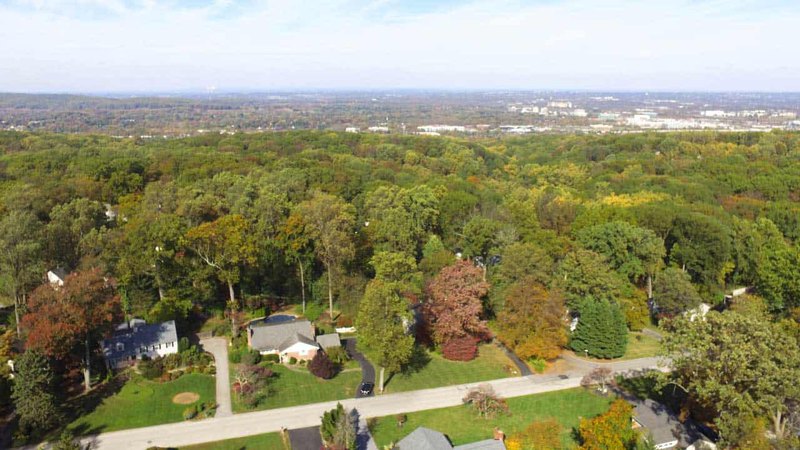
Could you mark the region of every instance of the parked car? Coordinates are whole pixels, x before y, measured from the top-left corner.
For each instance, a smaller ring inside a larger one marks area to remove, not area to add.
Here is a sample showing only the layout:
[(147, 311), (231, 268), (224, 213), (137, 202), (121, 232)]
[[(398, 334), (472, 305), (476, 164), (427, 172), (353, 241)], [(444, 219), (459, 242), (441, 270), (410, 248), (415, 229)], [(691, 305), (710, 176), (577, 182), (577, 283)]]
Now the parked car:
[(362, 382), (360, 386), (359, 390), (362, 396), (367, 396), (371, 395), (374, 388), (374, 383), (366, 382)]

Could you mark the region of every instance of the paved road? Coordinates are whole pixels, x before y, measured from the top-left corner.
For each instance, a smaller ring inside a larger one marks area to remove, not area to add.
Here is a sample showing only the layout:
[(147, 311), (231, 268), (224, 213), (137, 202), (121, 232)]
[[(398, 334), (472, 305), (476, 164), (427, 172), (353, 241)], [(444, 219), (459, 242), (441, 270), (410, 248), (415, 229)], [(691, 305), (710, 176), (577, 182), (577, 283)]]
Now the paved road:
[[(186, 422), (112, 432), (84, 438), (84, 444), (93, 444), (92, 449), (145, 449), (151, 446), (182, 446), (278, 431), (283, 427), (290, 429), (318, 426), (322, 412), (335, 408), (337, 401), (312, 404), (255, 412), (226, 417), (218, 417), (195, 422)], [(536, 375), (495, 380), (483, 383), (474, 383), (363, 398), (343, 400), (339, 401), (347, 408), (356, 408), (363, 417), (375, 417), (459, 405), (470, 388), (487, 383), (491, 385), (499, 395), (508, 398), (578, 387), (583, 376), (594, 367), (583, 367), (558, 375)], [(657, 368), (656, 357), (606, 364), (616, 372)]]
[[(355, 360), (360, 364), (362, 372), (362, 381), (365, 382), (375, 383), (375, 370), (373, 366), (362, 353), (358, 352), (356, 348), (357, 341), (356, 338), (349, 338), (344, 340), (345, 344), (345, 348), (350, 357)], [(362, 395), (357, 387), (356, 392), (356, 398), (361, 398)]]
[(226, 338), (219, 337), (201, 340), (200, 343), (203, 349), (213, 354), (215, 360), (216, 372), (215, 376), (216, 382), (216, 399), (217, 407), (215, 417), (218, 418), (232, 416), (231, 396), (230, 387), (230, 378), (228, 362), (228, 342)]

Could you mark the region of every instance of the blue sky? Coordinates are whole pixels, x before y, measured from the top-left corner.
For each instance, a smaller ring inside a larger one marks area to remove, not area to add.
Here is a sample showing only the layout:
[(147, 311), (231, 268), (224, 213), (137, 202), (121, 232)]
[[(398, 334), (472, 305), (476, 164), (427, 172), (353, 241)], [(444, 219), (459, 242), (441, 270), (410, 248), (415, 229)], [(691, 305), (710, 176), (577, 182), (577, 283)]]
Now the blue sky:
[(528, 89), (800, 91), (800, 49), (797, 38), (800, 4), (797, 0), (671, 0), (649, 1), (611, 0), (462, 0), (314, 0), (0, 0), (0, 91), (29, 92), (146, 92), (201, 91), (212, 86), (222, 91), (261, 91), (295, 89)]

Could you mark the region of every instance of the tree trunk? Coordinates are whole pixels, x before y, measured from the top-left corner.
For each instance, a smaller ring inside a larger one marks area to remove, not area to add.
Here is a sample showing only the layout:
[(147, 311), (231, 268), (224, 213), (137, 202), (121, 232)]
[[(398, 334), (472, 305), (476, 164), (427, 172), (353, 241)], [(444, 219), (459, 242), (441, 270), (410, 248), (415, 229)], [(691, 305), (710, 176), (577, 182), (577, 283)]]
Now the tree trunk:
[(653, 297), (653, 288), (652, 275), (648, 273), (647, 280), (647, 284), (648, 300), (652, 299)]
[(231, 328), (231, 334), (233, 338), (237, 337), (237, 331), (236, 314), (238, 309), (235, 297), (234, 287), (232, 282), (228, 281), (227, 283), (228, 285), (230, 301), (230, 306)]
[(783, 419), (783, 415), (780, 410), (776, 410), (772, 416), (773, 423), (774, 429), (774, 433), (777, 439), (783, 439), (785, 435), (785, 422)]
[(301, 283), (302, 309), (304, 315), (306, 311), (305, 285), (304, 280), (304, 271), (302, 262), (299, 262), (300, 279)]
[(88, 392), (91, 388), (91, 358), (89, 338), (88, 335), (85, 341), (85, 358), (83, 371), (84, 377), (84, 382), (85, 392)]
[(327, 270), (328, 285), (329, 307), (329, 313), (331, 322), (333, 322), (333, 303), (332, 284), (332, 280), (331, 267), (332, 266), (328, 265)]
[(383, 367), (380, 368), (379, 386), (379, 390), (382, 394), (384, 390), (384, 380), (385, 368)]
[(488, 262), (488, 258), (485, 258), (483, 262), (482, 274), (483, 280), (485, 283), (487, 278)]
[(17, 339), (21, 339), (21, 329), (20, 322), (19, 307), (20, 309), (19, 295), (15, 293), (14, 300), (14, 309), (16, 325)]
[(156, 259), (155, 268), (155, 279), (157, 287), (160, 302), (164, 300), (164, 293), (160, 276), (158, 262)]

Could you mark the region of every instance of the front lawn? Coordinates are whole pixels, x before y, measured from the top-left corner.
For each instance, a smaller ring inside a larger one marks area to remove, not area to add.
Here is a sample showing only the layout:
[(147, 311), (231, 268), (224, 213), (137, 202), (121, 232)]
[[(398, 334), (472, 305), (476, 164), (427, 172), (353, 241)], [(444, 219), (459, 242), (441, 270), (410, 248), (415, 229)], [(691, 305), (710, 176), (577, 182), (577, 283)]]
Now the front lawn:
[(280, 432), (270, 433), (231, 439), (200, 444), (190, 446), (180, 447), (180, 450), (259, 450), (263, 449), (278, 450), (289, 450), (281, 438)]
[(102, 400), (94, 410), (72, 422), (68, 427), (79, 435), (155, 425), (183, 421), (182, 413), (189, 405), (174, 404), (172, 400), (177, 393), (192, 392), (199, 394), (199, 400), (193, 404), (205, 402), (215, 403), (215, 380), (212, 376), (201, 374), (186, 374), (173, 381), (162, 383), (147, 380), (135, 375), (132, 379), (126, 382), (120, 391)]
[(588, 418), (605, 412), (612, 401), (580, 388), (508, 399), (509, 414), (499, 416), (493, 419), (480, 419), (474, 410), (464, 405), (417, 412), (407, 414), (407, 421), (402, 427), (398, 427), (395, 415), (370, 420), (369, 422), (377, 421), (371, 427), (372, 434), (379, 448), (398, 441), (418, 427), (423, 426), (445, 433), (455, 446), (492, 438), (494, 427), (499, 427), (508, 436), (525, 429), (532, 421), (554, 418), (562, 425), (562, 438), (563, 448), (574, 448), (578, 445), (573, 436), (572, 430), (577, 427), (581, 417)]
[[(516, 366), (497, 346), (490, 344), (480, 345), (478, 357), (471, 361), (465, 362), (447, 360), (437, 353), (424, 351), (423, 357), (430, 360), (420, 362), (420, 367), (416, 370), (405, 373), (394, 374), (385, 387), (385, 393), (391, 393), (483, 381), (504, 378), (512, 376), (511, 369), (516, 370)], [(376, 377), (379, 377), (379, 370), (376, 366)], [(378, 383), (376, 379), (376, 389)]]
[[(360, 369), (353, 368), (353, 364), (348, 363), (343, 371), (330, 380), (325, 380), (318, 378), (309, 372), (305, 367), (297, 366), (291, 368), (278, 364), (272, 364), (268, 366), (274, 373), (269, 385), (269, 396), (256, 409), (261, 410), (349, 398), (353, 398), (361, 380), (361, 373)], [(233, 407), (234, 412), (243, 412), (251, 410), (247, 408), (240, 402), (235, 393), (232, 393)], [(231, 379), (233, 382), (236, 369), (231, 367)]]
[(624, 355), (621, 359), (634, 359), (648, 357), (657, 356), (661, 348), (661, 342), (649, 334), (638, 332), (630, 332), (628, 336), (628, 343), (626, 351)]

